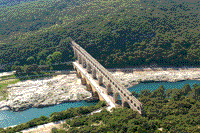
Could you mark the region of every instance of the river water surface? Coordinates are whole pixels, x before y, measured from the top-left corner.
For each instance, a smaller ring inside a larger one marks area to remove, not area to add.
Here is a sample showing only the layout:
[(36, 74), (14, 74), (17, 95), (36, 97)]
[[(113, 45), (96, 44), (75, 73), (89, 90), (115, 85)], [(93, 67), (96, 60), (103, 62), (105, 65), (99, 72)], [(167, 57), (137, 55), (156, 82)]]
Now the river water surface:
[[(97, 102), (89, 103), (88, 103), (84, 101), (79, 101), (81, 102), (73, 102), (65, 103), (53, 106), (42, 108), (33, 108), (20, 112), (4, 111), (0, 111), (0, 128), (5, 127), (6, 127), (23, 123), (25, 123), (35, 118), (38, 118), (43, 115), (45, 116), (49, 116), (51, 113), (55, 112), (59, 112), (65, 110), (66, 110), (71, 107), (77, 107), (84, 106), (88, 106), (97, 104)], [(138, 93), (142, 90), (148, 89), (151, 91), (156, 90), (161, 85), (163, 85), (165, 89), (171, 89), (175, 88), (179, 89), (183, 87), (185, 84), (189, 84), (191, 87), (192, 88), (195, 83), (199, 85), (200, 85), (200, 81), (194, 80), (186, 80), (188, 81), (172, 82), (163, 82), (145, 83), (141, 83), (130, 88), (128, 90), (132, 92), (133, 91), (137, 92)]]
[(44, 116), (48, 116), (48, 118), (50, 114), (54, 112), (60, 112), (64, 110), (66, 110), (71, 107), (75, 107), (86, 106), (96, 105), (97, 103), (98, 102), (88, 103), (84, 101), (79, 101), (81, 102), (73, 102), (65, 103), (53, 106), (51, 106), (43, 108), (31, 108), (27, 110), (19, 112), (15, 112), (4, 110), (6, 111), (0, 111), (0, 128), (16, 125), (23, 123), (25, 123), (35, 118), (38, 118), (43, 115)]

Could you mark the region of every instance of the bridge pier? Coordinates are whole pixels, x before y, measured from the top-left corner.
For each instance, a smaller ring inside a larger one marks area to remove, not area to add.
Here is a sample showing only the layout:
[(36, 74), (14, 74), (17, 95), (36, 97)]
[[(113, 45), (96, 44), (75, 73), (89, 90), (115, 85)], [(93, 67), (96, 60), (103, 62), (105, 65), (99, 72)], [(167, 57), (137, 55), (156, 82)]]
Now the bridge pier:
[(82, 61), (81, 56), (82, 55), (78, 54), (78, 60), (79, 64), (82, 64)]
[(87, 82), (86, 87), (88, 91), (92, 91), (92, 88), (91, 87)]
[(82, 58), (82, 64), (83, 68), (86, 68), (86, 60), (85, 62), (84, 58)]
[(89, 63), (87, 63), (87, 72), (89, 73), (93, 72), (91, 70), (91, 67)]
[(100, 74), (100, 76), (98, 76), (98, 82), (100, 86), (103, 85), (103, 78)]
[(113, 94), (114, 96), (114, 101), (116, 104), (119, 100), (119, 93), (115, 93)]
[(112, 90), (111, 89), (111, 85), (109, 84), (106, 86), (107, 92), (108, 95), (113, 94)]
[(86, 79), (83, 77), (81, 80), (82, 85), (86, 85)]
[(96, 78), (96, 69), (94, 67), (92, 70), (92, 76), (95, 80)]
[[(77, 52), (78, 51), (74, 50), (74, 57), (77, 58)], [(73, 49), (74, 49), (74, 48), (73, 47)]]
[(80, 78), (81, 78), (81, 76), (80, 72), (77, 71), (77, 77)]
[(130, 108), (130, 105), (127, 103), (128, 102), (122, 99), (122, 107), (125, 107)]

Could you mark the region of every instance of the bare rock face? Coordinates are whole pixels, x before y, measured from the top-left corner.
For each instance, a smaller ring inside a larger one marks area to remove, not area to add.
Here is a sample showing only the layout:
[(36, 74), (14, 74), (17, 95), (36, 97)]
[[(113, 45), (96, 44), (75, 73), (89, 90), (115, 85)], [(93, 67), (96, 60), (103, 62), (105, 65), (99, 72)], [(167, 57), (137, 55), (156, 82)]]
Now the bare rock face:
[[(8, 99), (0, 102), (0, 109), (10, 109), (14, 111), (20, 111), (33, 107), (42, 107), (54, 105), (70, 101), (76, 101), (83, 100), (87, 97), (91, 97), (92, 95), (90, 92), (86, 91), (85, 86), (81, 84), (80, 79), (77, 78), (75, 74), (71, 74), (67, 75), (60, 75), (53, 78), (46, 79), (42, 80), (29, 80), (17, 83), (13, 85), (8, 86), (8, 90), (9, 96), (8, 94)], [(6, 108), (9, 107), (11, 108)]]
[(200, 79), (200, 71), (198, 70), (195, 71), (191, 70), (177, 70), (159, 71), (155, 71), (151, 70), (153, 71), (135, 71), (132, 73), (114, 72), (112, 73), (115, 78), (119, 80), (122, 84), (123, 85), (127, 88), (131, 87), (132, 86), (141, 82), (150, 81), (163, 81), (174, 82), (184, 80), (189, 80)]

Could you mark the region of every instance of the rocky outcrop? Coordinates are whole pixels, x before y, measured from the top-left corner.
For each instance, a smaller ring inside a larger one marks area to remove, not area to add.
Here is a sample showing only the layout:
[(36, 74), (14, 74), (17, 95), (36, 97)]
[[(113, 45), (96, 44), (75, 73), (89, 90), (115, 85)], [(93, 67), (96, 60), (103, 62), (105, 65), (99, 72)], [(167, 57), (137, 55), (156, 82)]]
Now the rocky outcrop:
[(112, 73), (114, 77), (118, 79), (126, 88), (130, 87), (141, 82), (145, 82), (160, 81), (175, 82), (185, 80), (195, 80), (200, 79), (200, 71), (198, 70), (195, 71), (191, 70), (170, 70), (166, 71), (162, 70), (164, 71), (135, 71), (131, 73), (118, 72), (114, 72)]
[(8, 106), (14, 111), (20, 111), (25, 110), (32, 107), (44, 107), (59, 104), (65, 102), (78, 101), (83, 100), (88, 97), (92, 97), (92, 94), (88, 91), (86, 91), (85, 86), (81, 84), (81, 80), (77, 78), (75, 74), (70, 74), (68, 75), (60, 75), (53, 78), (46, 79), (42, 80), (28, 80), (23, 82), (19, 82), (16, 84), (8, 86), (8, 96), (7, 100), (1, 101), (0, 104), (0, 108), (4, 106)]

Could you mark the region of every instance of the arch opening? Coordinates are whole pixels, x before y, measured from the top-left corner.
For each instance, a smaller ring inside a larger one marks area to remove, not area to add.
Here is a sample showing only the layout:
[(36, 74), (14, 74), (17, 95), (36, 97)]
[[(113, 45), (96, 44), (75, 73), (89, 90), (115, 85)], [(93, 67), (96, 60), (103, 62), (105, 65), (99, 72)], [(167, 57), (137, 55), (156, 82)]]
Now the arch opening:
[(77, 77), (80, 78), (81, 78), (81, 76), (80, 72), (77, 71)]
[(92, 72), (91, 67), (92, 66), (88, 63), (87, 62), (86, 68), (88, 73), (91, 73)]
[(121, 106), (122, 105), (122, 101), (119, 93), (118, 92), (114, 94), (114, 97), (115, 103)]
[(130, 106), (125, 100), (123, 107), (131, 108), (130, 107)]
[(84, 85), (86, 85), (86, 79), (84, 77), (81, 79), (81, 83)]
[(92, 95), (95, 99), (99, 99), (99, 95), (96, 91), (92, 93)]
[(92, 89), (91, 85), (87, 83), (86, 86), (86, 90), (91, 92), (92, 90)]
[(111, 88), (111, 85), (109, 83), (107, 86), (107, 94), (113, 96), (113, 92)]

